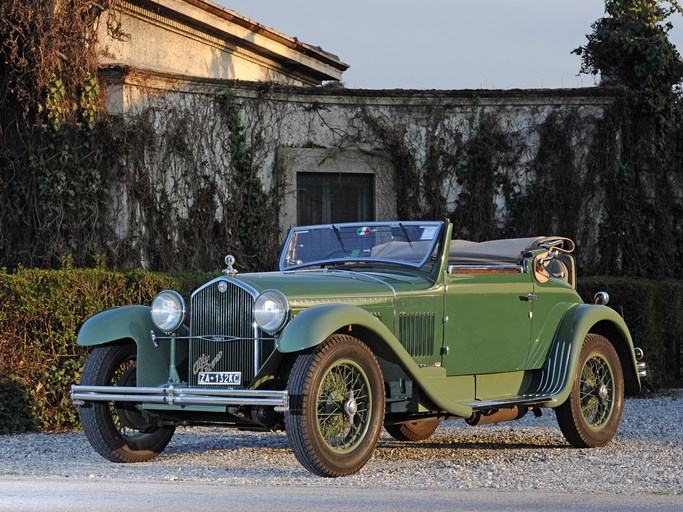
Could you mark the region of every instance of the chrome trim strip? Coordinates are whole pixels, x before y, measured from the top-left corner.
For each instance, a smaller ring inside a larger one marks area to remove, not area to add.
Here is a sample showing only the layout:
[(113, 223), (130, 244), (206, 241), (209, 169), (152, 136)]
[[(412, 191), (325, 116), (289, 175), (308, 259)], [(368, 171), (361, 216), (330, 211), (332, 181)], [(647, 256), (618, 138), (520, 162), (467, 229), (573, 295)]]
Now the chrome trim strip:
[(516, 271), (520, 273), (524, 273), (524, 269), (523, 266), (517, 265), (470, 265), (456, 264), (452, 264), (448, 266), (448, 272), (450, 273), (454, 270), (483, 271), (490, 270), (488, 271), (505, 270), (512, 270)]
[(571, 344), (563, 341), (558, 341), (553, 348), (547, 360), (546, 368), (544, 369), (543, 376), (538, 388), (538, 393), (554, 395), (560, 391), (564, 385), (569, 369), (569, 363), (571, 352)]
[(263, 339), (258, 336), (258, 327), (256, 321), (254, 321), (253, 325), (254, 341), (255, 339), (254, 346), (254, 376), (258, 375), (260, 368), (259, 363), (261, 358), (260, 358)]
[(173, 405), (219, 405), (223, 406), (240, 405), (258, 405), (273, 406), (279, 411), (287, 411), (289, 402), (287, 391), (265, 390), (217, 389), (175, 387), (171, 385), (162, 388), (150, 387), (95, 386), (73, 385), (71, 391), (71, 399), (77, 405), (82, 405), (87, 402), (128, 402), (155, 403)]
[(471, 406), (474, 411), (484, 410), (494, 408), (502, 408), (511, 407), (515, 405), (520, 405), (541, 404), (552, 400), (552, 395), (548, 394), (534, 394), (530, 395), (524, 395), (506, 400), (494, 400), (470, 402), (465, 404)]
[(153, 344), (158, 340), (169, 340), (173, 339), (178, 340), (190, 340), (194, 339), (219, 343), (239, 341), (274, 341), (276, 337), (258, 337), (258, 329), (255, 325), (254, 330), (254, 337), (241, 337), (221, 335), (182, 336), (159, 336), (154, 333), (154, 331), (150, 331), (150, 334)]

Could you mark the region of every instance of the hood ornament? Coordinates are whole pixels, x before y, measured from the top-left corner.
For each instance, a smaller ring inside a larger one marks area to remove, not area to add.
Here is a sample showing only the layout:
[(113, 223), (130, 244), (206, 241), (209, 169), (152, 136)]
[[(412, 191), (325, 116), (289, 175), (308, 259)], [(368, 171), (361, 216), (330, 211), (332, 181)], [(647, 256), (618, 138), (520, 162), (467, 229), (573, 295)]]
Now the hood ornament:
[(237, 270), (232, 267), (235, 263), (235, 257), (232, 255), (227, 255), (224, 260), (226, 265), (226, 268), (222, 270), (222, 274), (223, 273), (231, 277), (235, 277), (236, 276), (238, 272)]

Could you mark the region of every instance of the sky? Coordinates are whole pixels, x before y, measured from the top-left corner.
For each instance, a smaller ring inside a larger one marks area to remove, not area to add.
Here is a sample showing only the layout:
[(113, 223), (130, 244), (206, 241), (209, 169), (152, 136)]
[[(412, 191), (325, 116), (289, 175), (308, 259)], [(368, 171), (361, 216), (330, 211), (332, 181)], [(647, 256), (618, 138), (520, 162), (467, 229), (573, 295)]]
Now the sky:
[[(579, 75), (580, 59), (570, 51), (586, 43), (586, 34), (591, 33), (591, 24), (604, 15), (604, 2), (600, 0), (425, 0), (419, 1), (395, 0), (212, 0), (217, 3), (287, 35), (336, 55), (351, 67), (343, 74), (343, 82), (350, 88), (385, 89), (483, 89), (588, 87), (596, 84), (592, 75)], [(674, 14), (670, 19), (675, 26), (669, 37), (682, 51), (683, 45), (683, 17)]]

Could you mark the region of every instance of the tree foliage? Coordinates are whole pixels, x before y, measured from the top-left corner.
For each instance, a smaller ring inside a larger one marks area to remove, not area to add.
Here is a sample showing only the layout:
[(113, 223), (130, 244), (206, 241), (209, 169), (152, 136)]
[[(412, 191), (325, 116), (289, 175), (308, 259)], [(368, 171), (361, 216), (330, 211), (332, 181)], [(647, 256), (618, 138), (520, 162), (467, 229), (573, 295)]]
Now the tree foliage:
[(672, 27), (669, 17), (676, 12), (683, 12), (677, 1), (666, 2), (668, 6), (654, 0), (606, 0), (605, 5), (606, 16), (592, 24), (593, 32), (587, 35), (588, 43), (574, 50), (581, 58), (581, 72), (595, 75), (602, 74), (602, 79), (608, 83), (613, 82), (626, 86), (640, 97), (642, 107), (647, 112), (654, 115), (659, 123), (667, 124), (673, 95), (672, 87), (683, 79), (683, 61), (674, 44), (669, 41), (668, 34)]
[(683, 14), (683, 10), (676, 0), (661, 2), (654, 0), (605, 0), (606, 16), (594, 22), (587, 44), (573, 51), (581, 57), (581, 72), (596, 75), (600, 72), (604, 84), (624, 87), (628, 93), (624, 101), (618, 102), (616, 115), (621, 118), (619, 134), (611, 150), (613, 161), (603, 179), (606, 194), (602, 251), (604, 255), (614, 260), (623, 271), (637, 275), (663, 271), (670, 276), (680, 272), (680, 265), (675, 263), (683, 257), (683, 203), (677, 186), (682, 170), (680, 161), (675, 161), (675, 130), (681, 130), (678, 112), (680, 108), (680, 83), (683, 78), (683, 61), (675, 46), (667, 38), (673, 24), (668, 20), (675, 13)]

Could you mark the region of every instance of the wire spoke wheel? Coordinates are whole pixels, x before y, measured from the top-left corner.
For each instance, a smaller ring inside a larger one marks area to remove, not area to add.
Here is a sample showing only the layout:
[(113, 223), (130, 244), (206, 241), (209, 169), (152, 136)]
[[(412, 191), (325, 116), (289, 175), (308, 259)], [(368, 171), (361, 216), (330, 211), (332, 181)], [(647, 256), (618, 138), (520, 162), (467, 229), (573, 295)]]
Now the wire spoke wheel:
[(601, 428), (609, 419), (612, 408), (614, 404), (614, 388), (612, 374), (608, 362), (603, 358), (599, 356), (594, 356), (587, 361), (581, 373), (580, 398), (581, 409), (582, 415), (588, 425), (594, 428)]
[(591, 447), (602, 446), (610, 442), (616, 433), (622, 413), (624, 388), (623, 373), (619, 358), (613, 345), (604, 337), (590, 332), (585, 338), (579, 359), (573, 385), (569, 398), (555, 410), (558, 423), (566, 439), (575, 447)]
[(338, 453), (347, 453), (355, 448), (362, 439), (367, 429), (372, 407), (371, 393), (367, 377), (360, 366), (351, 361), (340, 361), (328, 370), (323, 377), (317, 399), (317, 422), (321, 437), (331, 450)]
[(315, 474), (331, 477), (353, 474), (360, 470), (371, 457), (382, 427), (385, 406), (384, 385), (380, 368), (372, 351), (358, 339), (347, 335), (333, 335), (313, 351), (298, 355), (289, 378), (290, 407), (284, 416), (288, 438), (295, 455), (301, 464)]

